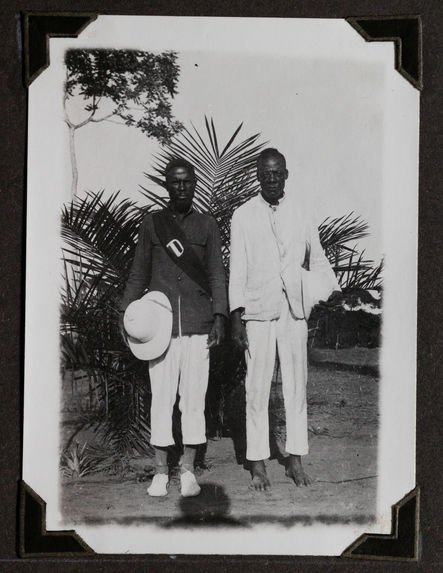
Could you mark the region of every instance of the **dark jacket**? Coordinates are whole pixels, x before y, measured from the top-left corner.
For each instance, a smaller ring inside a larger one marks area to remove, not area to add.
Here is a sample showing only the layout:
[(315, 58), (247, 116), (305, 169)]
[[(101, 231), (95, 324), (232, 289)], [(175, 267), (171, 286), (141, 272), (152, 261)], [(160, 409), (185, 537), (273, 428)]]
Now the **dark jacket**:
[(217, 223), (212, 216), (198, 213), (192, 208), (182, 219), (176, 219), (197, 254), (205, 266), (211, 290), (211, 297), (182, 270), (174, 263), (161, 245), (155, 230), (151, 212), (146, 216), (141, 225), (135, 255), (120, 307), (123, 312), (132, 301), (141, 297), (146, 289), (163, 292), (170, 300), (173, 312), (173, 325), (172, 336), (179, 335), (179, 315), (181, 319), (181, 335), (208, 334), (212, 326), (215, 313), (227, 316), (227, 295), (225, 274), (221, 254), (221, 241)]

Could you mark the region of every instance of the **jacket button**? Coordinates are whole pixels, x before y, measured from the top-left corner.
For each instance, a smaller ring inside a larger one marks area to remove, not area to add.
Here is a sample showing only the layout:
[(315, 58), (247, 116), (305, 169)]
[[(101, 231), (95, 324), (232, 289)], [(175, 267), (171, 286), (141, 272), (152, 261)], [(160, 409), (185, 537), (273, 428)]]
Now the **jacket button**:
[(181, 276), (178, 276), (177, 279), (179, 281), (181, 281)]

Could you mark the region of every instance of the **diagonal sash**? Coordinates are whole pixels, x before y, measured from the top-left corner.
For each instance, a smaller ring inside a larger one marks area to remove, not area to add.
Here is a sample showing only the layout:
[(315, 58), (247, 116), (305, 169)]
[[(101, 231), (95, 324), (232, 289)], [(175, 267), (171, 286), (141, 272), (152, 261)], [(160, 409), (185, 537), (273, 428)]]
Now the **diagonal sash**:
[(163, 247), (173, 262), (191, 278), (195, 282), (211, 296), (211, 291), (205, 267), (200, 259), (183, 231), (171, 214), (167, 211), (160, 211), (153, 214), (153, 222), (156, 233)]

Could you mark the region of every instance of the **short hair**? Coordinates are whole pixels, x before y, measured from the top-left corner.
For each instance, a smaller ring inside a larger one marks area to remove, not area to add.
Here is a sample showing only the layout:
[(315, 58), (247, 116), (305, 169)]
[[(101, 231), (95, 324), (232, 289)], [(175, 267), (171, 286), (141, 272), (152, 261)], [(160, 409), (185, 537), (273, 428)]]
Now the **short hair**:
[(165, 167), (164, 172), (165, 179), (168, 175), (168, 174), (172, 169), (180, 167), (188, 169), (192, 174), (193, 178), (196, 179), (196, 176), (194, 166), (190, 162), (183, 158), (174, 158), (169, 161)]
[(275, 148), (267, 148), (263, 150), (262, 150), (259, 155), (257, 159), (257, 167), (260, 167), (264, 161), (266, 159), (270, 157), (274, 157), (278, 158), (282, 160), (286, 170), (286, 160), (284, 155)]

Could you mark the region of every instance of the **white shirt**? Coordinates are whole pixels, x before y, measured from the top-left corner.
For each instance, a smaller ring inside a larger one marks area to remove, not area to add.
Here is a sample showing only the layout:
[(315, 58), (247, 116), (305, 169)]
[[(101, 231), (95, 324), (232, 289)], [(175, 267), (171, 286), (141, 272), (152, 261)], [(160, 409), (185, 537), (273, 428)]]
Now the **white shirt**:
[(296, 318), (308, 318), (311, 308), (318, 300), (326, 298), (335, 290), (340, 290), (337, 280), (321, 247), (317, 227), (291, 195), (286, 194), (277, 205), (269, 205), (260, 194), (248, 201), (234, 212), (231, 224), (231, 243), (229, 297), (231, 310), (244, 307), (244, 320), (272, 320), (280, 316), (284, 293), (286, 293), (292, 312)]

